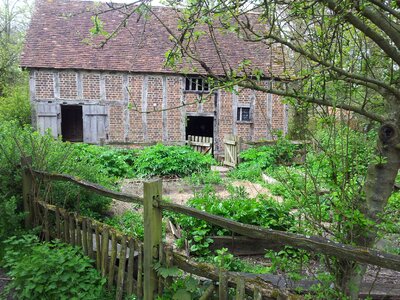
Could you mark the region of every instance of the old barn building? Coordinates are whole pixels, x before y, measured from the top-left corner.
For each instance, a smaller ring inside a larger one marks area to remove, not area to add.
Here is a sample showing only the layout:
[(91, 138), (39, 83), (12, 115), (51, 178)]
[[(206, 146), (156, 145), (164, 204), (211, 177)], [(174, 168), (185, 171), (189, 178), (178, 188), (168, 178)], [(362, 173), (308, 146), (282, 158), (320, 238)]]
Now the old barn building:
[[(103, 47), (98, 47), (102, 37), (90, 37), (90, 29), (94, 26), (91, 17), (94, 13), (104, 9), (107, 5), (87, 1), (39, 0), (29, 29), (20, 65), (30, 71), (30, 95), (33, 106), (33, 123), (42, 133), (49, 129), (54, 136), (62, 135), (65, 140), (99, 143), (102, 138), (107, 143), (142, 143), (156, 141), (171, 143), (184, 141), (188, 135), (209, 136), (215, 139), (214, 152), (222, 152), (221, 142), (225, 134), (236, 134), (247, 140), (269, 139), (274, 130), (287, 130), (287, 109), (276, 96), (250, 90), (239, 90), (239, 94), (218, 90), (204, 100), (202, 96), (208, 93), (209, 87), (205, 79), (195, 72), (196, 65), (185, 65), (178, 71), (164, 67), (165, 53), (172, 45), (167, 32), (154, 17), (145, 18), (134, 15), (120, 32)], [(262, 68), (267, 74), (279, 72), (282, 61), (279, 52), (269, 48), (243, 42), (233, 36), (221, 36), (221, 47), (224, 51), (224, 66), (219, 60), (213, 44), (205, 36), (198, 44), (202, 58), (209, 62), (215, 73), (223, 74), (223, 67), (235, 67), (244, 59), (250, 59), (253, 65)], [(122, 12), (114, 11), (100, 15), (107, 31), (111, 31), (119, 22), (123, 16)], [(176, 12), (168, 8), (153, 8), (162, 21), (169, 26), (176, 27)], [(267, 77), (264, 84), (271, 84)]]

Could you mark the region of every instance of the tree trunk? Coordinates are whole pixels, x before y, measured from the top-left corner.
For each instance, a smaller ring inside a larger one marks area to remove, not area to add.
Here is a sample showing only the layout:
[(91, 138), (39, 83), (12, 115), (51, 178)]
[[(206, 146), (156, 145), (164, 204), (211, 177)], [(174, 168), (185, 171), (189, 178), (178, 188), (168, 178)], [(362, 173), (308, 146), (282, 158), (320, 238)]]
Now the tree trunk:
[[(365, 201), (360, 208), (367, 218), (375, 223), (379, 222), (379, 214), (382, 213), (392, 192), (395, 181), (400, 165), (400, 135), (399, 127), (391, 123), (387, 123), (382, 125), (379, 131), (379, 138), (377, 144), (377, 159), (369, 165), (364, 189), (365, 193)], [(358, 294), (363, 276), (367, 267), (348, 260), (339, 260), (337, 263), (338, 270), (337, 275), (337, 286), (352, 299), (358, 299)], [(373, 247), (376, 241), (376, 235), (377, 231), (372, 227), (366, 228), (360, 226), (355, 242), (358, 246)]]

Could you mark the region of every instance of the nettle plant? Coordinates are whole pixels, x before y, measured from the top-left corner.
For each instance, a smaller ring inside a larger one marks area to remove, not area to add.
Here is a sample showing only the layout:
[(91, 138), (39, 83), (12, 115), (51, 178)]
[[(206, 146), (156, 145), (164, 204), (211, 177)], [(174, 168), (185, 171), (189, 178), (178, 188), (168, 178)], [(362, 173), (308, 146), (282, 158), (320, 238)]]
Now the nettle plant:
[(216, 161), (209, 155), (204, 155), (187, 146), (167, 146), (160, 144), (154, 145), (156, 146), (147, 147), (140, 151), (135, 161), (133, 166), (135, 174), (138, 177), (147, 178), (156, 176), (165, 177), (183, 177), (191, 175), (194, 173), (204, 172), (208, 172), (211, 165), (216, 164)]
[[(289, 213), (289, 208), (267, 197), (260, 197), (256, 199), (251, 199), (243, 188), (229, 187), (230, 196), (226, 199), (223, 199), (218, 196), (212, 186), (207, 186), (186, 203), (188, 206), (243, 223), (261, 226), (273, 229), (282, 230), (292, 230), (294, 227), (294, 219)], [(231, 235), (230, 231), (207, 223), (198, 219), (177, 214), (167, 213), (183, 230), (183, 239), (188, 239), (190, 247), (190, 251), (195, 255), (202, 256), (210, 254), (209, 246), (213, 241), (209, 236), (218, 236)]]
[(13, 279), (7, 286), (6, 293), (12, 292), (14, 297), (21, 300), (26, 299), (105, 299), (107, 298), (104, 287), (106, 279), (101, 277), (97, 270), (92, 267), (92, 261), (83, 255), (80, 249), (56, 241), (51, 243), (41, 243), (36, 236), (30, 235), (24, 235), (20, 237), (12, 237), (5, 241), (5, 246), (4, 267), (8, 270), (7, 274)]

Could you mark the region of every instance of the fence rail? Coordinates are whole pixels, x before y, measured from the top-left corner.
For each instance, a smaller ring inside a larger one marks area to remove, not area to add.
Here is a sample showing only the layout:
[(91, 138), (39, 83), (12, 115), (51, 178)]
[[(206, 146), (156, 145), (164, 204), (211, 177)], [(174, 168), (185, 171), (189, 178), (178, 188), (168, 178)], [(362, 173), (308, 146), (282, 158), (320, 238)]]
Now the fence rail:
[[(340, 258), (349, 259), (362, 263), (370, 264), (398, 271), (400, 271), (400, 256), (369, 248), (353, 246), (334, 242), (328, 239), (317, 236), (308, 236), (280, 231), (242, 223), (228, 219), (193, 208), (160, 200), (155, 200), (155, 205), (160, 208), (174, 212), (184, 214), (202, 220), (229, 230), (238, 234), (252, 238), (263, 239), (270, 241), (278, 241), (287, 245), (313, 252), (322, 253)], [(76, 179), (72, 176), (59, 174), (52, 174), (40, 171), (31, 171), (36, 175), (48, 180), (61, 180), (73, 182), (81, 186), (104, 196), (111, 197), (122, 201), (143, 204), (143, 198), (133, 196), (108, 190), (101, 186)]]
[[(153, 299), (154, 294), (161, 293), (164, 285), (168, 285), (167, 281), (157, 275), (153, 267), (154, 260), (163, 264), (174, 265), (187, 272), (207, 278), (213, 282), (205, 291), (201, 299), (209, 299), (214, 293), (218, 293), (220, 299), (226, 299), (227, 286), (236, 288), (236, 299), (244, 299), (246, 293), (256, 299), (275, 299), (280, 295), (289, 295), (288, 291), (283, 291), (260, 279), (250, 279), (231, 272), (223, 272), (212, 266), (206, 268), (195, 263), (163, 246), (161, 234), (162, 222), (162, 211), (166, 210), (187, 215), (227, 229), (235, 233), (252, 238), (274, 241), (305, 250), (378, 266), (394, 270), (400, 271), (400, 256), (378, 251), (373, 249), (336, 243), (324, 238), (315, 236), (307, 236), (274, 230), (238, 222), (185, 206), (162, 201), (162, 181), (153, 181), (144, 183), (144, 198), (137, 197), (123, 193), (112, 191), (99, 185), (78, 179), (70, 175), (56, 174), (33, 170), (24, 161), (23, 182), (24, 206), (28, 213), (26, 224), (43, 225), (43, 232), (45, 239), (58, 238), (68, 243), (82, 247), (83, 251), (96, 261), (96, 265), (100, 272), (109, 279), (109, 284), (115, 284), (117, 288), (116, 299), (121, 299), (124, 293), (130, 294), (134, 292), (139, 298), (143, 297), (147, 300)], [(67, 181), (78, 185), (83, 188), (103, 196), (110, 197), (122, 201), (144, 205), (144, 243), (120, 233), (111, 227), (91, 219), (67, 212), (61, 208), (56, 207), (36, 199), (34, 191), (35, 182), (39, 179), (49, 182), (54, 181)], [(167, 261), (167, 257), (172, 258)]]

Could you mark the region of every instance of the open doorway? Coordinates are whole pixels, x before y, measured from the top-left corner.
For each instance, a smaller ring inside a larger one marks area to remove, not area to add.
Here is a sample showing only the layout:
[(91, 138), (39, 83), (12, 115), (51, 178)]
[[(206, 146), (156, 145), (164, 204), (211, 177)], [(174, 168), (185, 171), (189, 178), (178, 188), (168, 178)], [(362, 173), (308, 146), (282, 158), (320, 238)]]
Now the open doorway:
[(212, 137), (214, 140), (214, 117), (196, 116), (188, 116), (187, 119), (186, 135), (186, 139), (187, 139), (189, 135), (195, 136), (199, 136)]
[(62, 137), (63, 141), (78, 142), (83, 142), (83, 121), (82, 106), (76, 105), (61, 105), (61, 129)]

